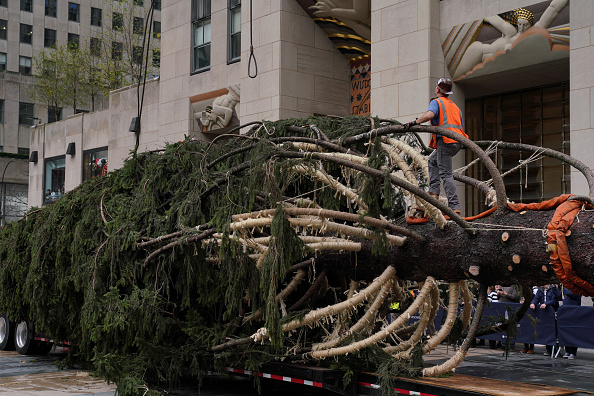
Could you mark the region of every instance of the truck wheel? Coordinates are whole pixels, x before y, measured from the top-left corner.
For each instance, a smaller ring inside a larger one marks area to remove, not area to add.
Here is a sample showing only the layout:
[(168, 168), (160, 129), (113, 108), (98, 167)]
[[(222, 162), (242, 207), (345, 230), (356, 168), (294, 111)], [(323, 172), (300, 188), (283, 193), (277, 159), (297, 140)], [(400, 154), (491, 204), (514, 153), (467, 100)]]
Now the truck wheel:
[(47, 355), (51, 350), (53, 346), (53, 342), (37, 341), (35, 341), (36, 344), (35, 349), (35, 353), (39, 355)]
[(13, 335), (14, 331), (14, 324), (9, 321), (7, 316), (3, 315), (0, 315), (0, 350), (15, 350)]
[(33, 336), (31, 327), (30, 322), (26, 320), (22, 320), (16, 325), (14, 333), (14, 341), (17, 352), (22, 355), (33, 354), (34, 352), (34, 346), (32, 342), (32, 336)]

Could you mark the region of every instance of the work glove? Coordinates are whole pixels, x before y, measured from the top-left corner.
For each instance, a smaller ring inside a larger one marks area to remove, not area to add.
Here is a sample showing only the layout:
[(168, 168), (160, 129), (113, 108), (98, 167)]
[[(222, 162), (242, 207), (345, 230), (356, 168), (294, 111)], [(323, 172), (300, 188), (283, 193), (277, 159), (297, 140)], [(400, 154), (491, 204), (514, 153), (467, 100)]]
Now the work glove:
[(402, 125), (404, 130), (407, 131), (411, 128), (410, 127), (417, 125), (416, 119), (415, 121), (411, 121), (407, 123), (403, 124)]

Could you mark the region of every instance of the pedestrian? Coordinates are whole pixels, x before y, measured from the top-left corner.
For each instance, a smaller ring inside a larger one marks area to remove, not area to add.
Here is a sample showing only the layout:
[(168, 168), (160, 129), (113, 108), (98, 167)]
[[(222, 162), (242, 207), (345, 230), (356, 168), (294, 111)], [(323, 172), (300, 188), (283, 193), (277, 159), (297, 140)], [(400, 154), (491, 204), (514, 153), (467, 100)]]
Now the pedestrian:
[[(448, 201), (448, 207), (460, 215), (460, 204), (453, 177), (452, 157), (460, 151), (462, 145), (455, 140), (438, 134), (433, 134), (429, 146), (436, 149), (429, 157), (428, 161), (429, 173), (429, 193), (439, 199), (442, 182)], [(431, 121), (431, 125), (445, 128), (467, 138), (467, 134), (463, 130), (462, 112), (458, 107), (449, 97), (452, 93), (453, 81), (448, 78), (440, 78), (437, 83), (435, 89), (436, 98), (432, 99), (426, 112), (414, 121), (409, 122), (403, 125), (405, 131), (412, 126)]]
[[(565, 287), (564, 286), (562, 291), (563, 297), (563, 306), (581, 306), (581, 295), (572, 293), (570, 290)], [(575, 359), (577, 352), (578, 347), (568, 346), (564, 346), (565, 352), (563, 358), (571, 359)]]
[[(533, 354), (534, 352), (534, 344), (532, 344), (524, 343), (524, 347), (521, 352), (522, 353)], [(532, 294), (531, 298), (534, 299), (538, 290), (538, 288), (537, 286), (533, 286), (532, 289)]]
[[(487, 293), (487, 297), (489, 302), (498, 302), (498, 294), (495, 286), (488, 286)], [(494, 340), (489, 340), (489, 348), (492, 349), (497, 349), (498, 345), (501, 346), (501, 342), (498, 343)]]
[[(546, 284), (543, 288), (539, 288), (535, 296), (531, 302), (530, 307), (531, 309), (535, 310), (537, 305), (541, 309), (546, 309), (550, 307), (557, 312), (561, 298), (561, 293), (557, 286), (553, 284)], [(546, 345), (547, 352), (544, 353), (545, 356), (551, 356), (553, 347), (552, 345)]]

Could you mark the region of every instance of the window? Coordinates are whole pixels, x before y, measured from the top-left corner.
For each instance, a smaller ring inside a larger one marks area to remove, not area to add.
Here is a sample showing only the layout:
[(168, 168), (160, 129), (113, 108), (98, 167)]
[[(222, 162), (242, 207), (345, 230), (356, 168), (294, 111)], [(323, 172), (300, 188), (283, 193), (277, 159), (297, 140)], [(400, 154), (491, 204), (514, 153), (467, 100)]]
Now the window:
[(192, 68), (194, 72), (208, 69), (210, 65), (210, 53), (211, 31), (211, 0), (192, 0), (192, 18), (193, 22), (192, 26), (193, 32), (193, 53), (192, 60), (193, 66)]
[(71, 50), (78, 50), (80, 42), (80, 38), (78, 34), (68, 33), (68, 49)]
[(91, 25), (96, 26), (102, 26), (102, 10), (98, 8), (91, 7)]
[(6, 40), (7, 36), (7, 20), (0, 20), (0, 39)]
[(160, 39), (161, 37), (161, 23), (157, 21), (154, 21), (153, 24), (153, 38)]
[(153, 0), (154, 10), (161, 10), (161, 0)]
[(123, 44), (119, 42), (112, 42), (112, 59), (117, 60), (122, 60), (123, 46)]
[(112, 18), (112, 29), (118, 31), (122, 31), (123, 29), (124, 24), (123, 15), (119, 13), (114, 12)]
[(69, 2), (68, 11), (68, 20), (70, 21), (79, 22), (80, 20), (80, 5), (76, 3)]
[(75, 109), (75, 110), (74, 114), (89, 113), (89, 110), (82, 109), (78, 109), (79, 108)]
[(54, 47), (56, 44), (56, 30), (50, 29), (45, 29), (44, 32), (44, 47)]
[(0, 124), (4, 124), (4, 106), (5, 104), (4, 99), (0, 99)]
[(101, 176), (107, 175), (108, 165), (108, 151), (107, 147), (91, 150), (83, 153), (83, 181), (84, 181)]
[(50, 203), (56, 201), (64, 195), (65, 171), (65, 156), (45, 160), (45, 167), (44, 172), (45, 186), (44, 203)]
[(34, 103), (19, 102), (19, 125), (27, 125), (31, 126), (34, 125)]
[(97, 38), (90, 38), (90, 51), (91, 55), (96, 56), (100, 56), (101, 54), (101, 39)]
[(51, 123), (62, 120), (62, 108), (50, 106), (48, 109), (48, 123)]
[(6, 69), (7, 56), (6, 53), (0, 53), (0, 70), (5, 71)]
[(28, 44), (32, 44), (32, 25), (22, 24), (20, 24), (20, 42), (23, 43)]
[[(465, 123), (467, 133), (472, 140), (497, 140), (515, 143), (523, 143), (552, 149), (569, 155), (570, 143), (569, 84), (565, 83), (513, 92), (466, 101)], [(570, 192), (570, 166), (547, 157), (535, 161), (531, 162), (503, 178), (508, 198), (516, 202), (527, 203), (543, 201)], [(530, 157), (531, 153), (512, 150), (498, 149), (494, 160), (502, 174)], [(484, 200), (476, 198), (467, 190), (467, 209), (471, 209), (474, 214), (481, 211)], [(488, 179), (486, 168), (476, 165), (469, 169), (467, 175), (480, 180)]]
[(158, 68), (159, 66), (160, 68), (160, 50), (158, 49), (154, 49), (153, 52), (153, 66)]
[(133, 49), (133, 62), (137, 64), (142, 64), (143, 54), (143, 48), (139, 46), (134, 46)]
[(48, 16), (52, 17), (56, 17), (57, 13), (57, 0), (45, 0), (45, 15)]
[(134, 5), (140, 6), (144, 6), (144, 1), (142, 0), (134, 0)]
[(229, 29), (228, 42), (228, 62), (239, 61), (241, 53), (241, 0), (229, 0), (229, 20), (228, 25)]
[(20, 0), (20, 10), (23, 11), (29, 12), (33, 12), (33, 0)]
[(133, 22), (133, 33), (135, 34), (142, 35), (144, 31), (144, 22), (143, 18), (139, 17), (134, 17)]
[(8, 0), (0, 0), (0, 6), (3, 7), (8, 7)]
[(21, 74), (30, 75), (32, 74), (32, 58), (30, 57), (20, 56), (19, 61), (19, 71)]

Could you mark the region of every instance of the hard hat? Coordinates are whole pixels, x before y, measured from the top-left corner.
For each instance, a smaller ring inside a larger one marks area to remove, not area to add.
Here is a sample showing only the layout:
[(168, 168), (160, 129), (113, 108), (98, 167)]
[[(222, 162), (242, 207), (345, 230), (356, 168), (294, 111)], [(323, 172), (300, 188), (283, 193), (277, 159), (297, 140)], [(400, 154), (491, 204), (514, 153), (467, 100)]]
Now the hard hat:
[(447, 95), (453, 94), (452, 89), (453, 83), (451, 79), (447, 78), (440, 78), (437, 83), (437, 86), (439, 90), (442, 94)]

